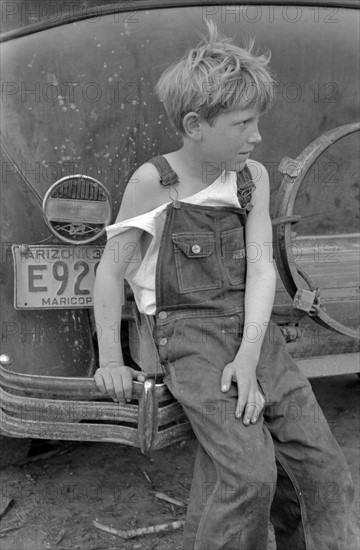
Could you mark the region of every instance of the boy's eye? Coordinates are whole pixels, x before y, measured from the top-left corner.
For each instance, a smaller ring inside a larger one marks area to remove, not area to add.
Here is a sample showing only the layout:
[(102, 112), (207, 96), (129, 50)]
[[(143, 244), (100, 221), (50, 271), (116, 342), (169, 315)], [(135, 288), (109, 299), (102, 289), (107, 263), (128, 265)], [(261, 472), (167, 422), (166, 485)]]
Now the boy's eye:
[(252, 123), (253, 122), (258, 123), (258, 117), (254, 117), (256, 116), (243, 120), (236, 121), (235, 120), (234, 125), (239, 126), (243, 126), (243, 127), (247, 125)]

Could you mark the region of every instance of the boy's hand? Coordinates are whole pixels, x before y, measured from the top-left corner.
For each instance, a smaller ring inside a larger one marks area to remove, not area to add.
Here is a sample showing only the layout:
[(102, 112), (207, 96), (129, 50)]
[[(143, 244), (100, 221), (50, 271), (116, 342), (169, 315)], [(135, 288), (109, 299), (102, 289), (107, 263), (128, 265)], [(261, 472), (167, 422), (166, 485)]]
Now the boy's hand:
[(221, 389), (225, 392), (229, 390), (232, 380), (236, 381), (238, 386), (238, 401), (235, 414), (237, 418), (243, 417), (243, 424), (248, 425), (257, 421), (262, 410), (265, 404), (265, 400), (259, 388), (256, 377), (256, 365), (247, 360), (245, 365), (238, 362), (234, 362), (227, 364), (222, 374), (221, 385)]
[(107, 393), (114, 401), (124, 404), (127, 400), (131, 400), (132, 396), (132, 381), (136, 380), (140, 382), (145, 382), (145, 374), (140, 371), (137, 371), (130, 367), (118, 364), (112, 364), (100, 368), (95, 372), (94, 379), (98, 389), (105, 394)]

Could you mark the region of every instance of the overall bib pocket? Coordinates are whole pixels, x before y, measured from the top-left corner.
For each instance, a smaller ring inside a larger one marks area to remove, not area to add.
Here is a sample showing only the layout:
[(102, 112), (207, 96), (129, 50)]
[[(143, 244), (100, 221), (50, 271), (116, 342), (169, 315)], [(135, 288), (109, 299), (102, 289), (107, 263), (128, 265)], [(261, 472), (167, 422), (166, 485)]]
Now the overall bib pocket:
[(221, 280), (220, 271), (215, 251), (215, 236), (213, 232), (185, 233), (172, 234), (172, 239), (175, 255), (175, 264), (180, 294), (206, 290), (217, 289), (221, 287)]
[(221, 244), (222, 260), (227, 273), (230, 285), (234, 286), (239, 285), (245, 285), (246, 265), (246, 256), (244, 236), (244, 229), (240, 227), (239, 227), (221, 232)]

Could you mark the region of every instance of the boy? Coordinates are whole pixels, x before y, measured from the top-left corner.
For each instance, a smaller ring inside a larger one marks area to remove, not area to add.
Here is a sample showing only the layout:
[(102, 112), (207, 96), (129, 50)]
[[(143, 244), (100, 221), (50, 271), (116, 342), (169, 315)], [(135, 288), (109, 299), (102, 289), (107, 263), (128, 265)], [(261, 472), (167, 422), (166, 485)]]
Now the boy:
[(199, 443), (184, 535), (183, 550), (232, 548), (240, 550), (268, 550), (270, 525), (274, 527), (278, 550), (348, 550), (346, 518), (352, 498), (351, 479), (345, 460), (327, 425), (315, 421), (313, 410), (316, 402), (309, 383), (284, 349), (284, 340), (279, 330), (270, 320), (275, 291), (275, 273), (269, 248), (272, 238), (269, 210), (269, 180), (264, 166), (247, 158), (261, 139), (258, 129), (259, 118), (273, 99), (273, 81), (267, 68), (269, 56), (257, 56), (218, 36), (215, 26), (209, 23), (209, 36), (163, 74), (157, 86), (158, 97), (163, 102), (173, 126), (182, 134), (183, 144), (179, 150), (153, 159), (141, 166), (127, 186), (116, 223), (108, 228), (108, 243), (98, 269), (95, 290), (95, 314), (102, 336), (99, 340), (100, 367), (94, 375), (98, 388), (116, 400), (131, 399), (132, 380), (144, 380), (143, 374), (125, 366), (119, 345), (113, 341), (111, 327), (120, 322), (123, 281), (125, 275), (132, 287), (140, 312), (156, 316), (156, 341), (167, 384), (189, 418)]

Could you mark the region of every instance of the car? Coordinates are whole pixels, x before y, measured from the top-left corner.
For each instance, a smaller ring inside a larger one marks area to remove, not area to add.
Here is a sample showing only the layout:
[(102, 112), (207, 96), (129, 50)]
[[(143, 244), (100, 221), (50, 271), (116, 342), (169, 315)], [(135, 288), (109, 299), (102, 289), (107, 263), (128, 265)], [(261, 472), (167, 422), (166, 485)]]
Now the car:
[[(263, 140), (254, 157), (268, 169), (271, 183), (271, 211), (274, 229), (275, 258), (278, 274), (276, 298), (272, 316), (287, 340), (288, 349), (308, 377), (359, 372), (359, 12), (358, 0), (279, 1), (217, 2), (147, 0), (74, 2), (22, 0), (2, 3), (1, 203), (2, 269), (1, 281), (2, 335), (0, 355), (1, 441), (3, 466), (23, 458), (33, 438), (116, 442), (136, 446), (146, 453), (192, 435), (182, 409), (162, 382), (160, 367), (147, 319), (138, 312), (129, 288), (124, 297), (124, 323), (110, 328), (127, 351), (128, 361), (149, 373), (145, 383), (134, 382), (133, 402), (121, 407), (99, 393), (92, 378), (98, 364), (96, 325), (93, 314), (92, 287), (106, 238), (105, 227), (114, 221), (128, 180), (135, 169), (149, 158), (176, 148), (180, 138), (170, 127), (162, 105), (155, 99), (154, 86), (163, 69), (206, 34), (206, 21), (212, 19), (224, 33), (241, 43), (244, 37), (255, 36), (258, 49), (270, 49), (277, 87), (276, 100), (261, 122)], [(133, 250), (129, 242), (129, 262)]]

